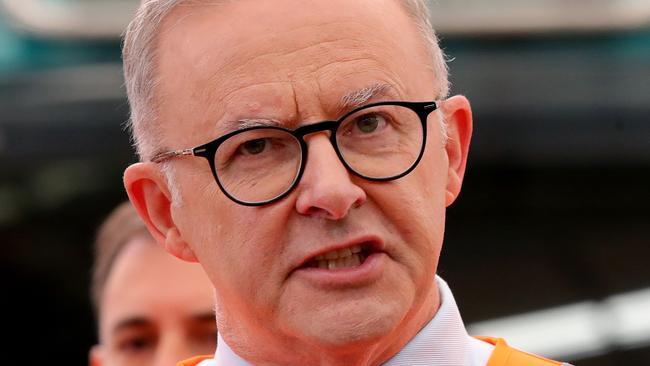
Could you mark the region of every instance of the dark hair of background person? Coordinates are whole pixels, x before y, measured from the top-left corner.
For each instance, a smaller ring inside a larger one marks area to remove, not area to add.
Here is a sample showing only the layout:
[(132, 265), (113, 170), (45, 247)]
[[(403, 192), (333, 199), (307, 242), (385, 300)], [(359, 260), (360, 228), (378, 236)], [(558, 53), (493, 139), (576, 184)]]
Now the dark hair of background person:
[(98, 315), (105, 286), (116, 258), (129, 241), (133, 238), (139, 235), (149, 235), (145, 226), (129, 202), (123, 202), (112, 211), (98, 230), (94, 246), (94, 263), (92, 269), (91, 296), (93, 306), (96, 315)]

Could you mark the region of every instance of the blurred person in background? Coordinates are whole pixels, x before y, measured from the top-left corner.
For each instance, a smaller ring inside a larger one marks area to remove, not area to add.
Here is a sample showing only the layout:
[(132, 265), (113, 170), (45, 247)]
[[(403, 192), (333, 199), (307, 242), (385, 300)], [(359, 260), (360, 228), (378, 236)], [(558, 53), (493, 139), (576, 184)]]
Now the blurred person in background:
[(100, 228), (95, 244), (95, 262), (92, 281), (92, 299), (97, 315), (99, 343), (90, 350), (89, 361), (90, 366), (124, 366), (128, 365), (147, 366), (172, 366), (180, 359), (199, 353), (213, 352), (216, 344), (217, 332), (213, 309), (213, 291), (209, 281), (199, 266), (185, 263), (168, 255), (151, 237), (130, 203), (126, 202), (116, 207)]
[(148, 1), (141, 7), (124, 38), (124, 66), (135, 140), (142, 162), (131, 165), (125, 172), (125, 185), (131, 199), (153, 236), (172, 254), (187, 261), (201, 263), (215, 287), (219, 337), (216, 355), (192, 359), (183, 364), (206, 366), (277, 365), (411, 365), (534, 366), (562, 364), (513, 350), (503, 340), (469, 338), (449, 287), (436, 273), (444, 232), (445, 212), (460, 193), (472, 129), (470, 104), (464, 96), (449, 96), (445, 61), (432, 30), (425, 1), (372, 0), (260, 1), (239, 0), (230, 2)]

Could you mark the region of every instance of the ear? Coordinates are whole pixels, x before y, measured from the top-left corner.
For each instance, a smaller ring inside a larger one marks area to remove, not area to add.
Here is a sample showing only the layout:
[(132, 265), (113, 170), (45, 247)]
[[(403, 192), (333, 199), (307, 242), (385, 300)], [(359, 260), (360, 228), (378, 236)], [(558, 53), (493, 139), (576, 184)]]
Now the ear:
[(172, 213), (172, 200), (166, 177), (156, 164), (145, 162), (129, 165), (124, 174), (124, 185), (131, 202), (142, 219), (153, 237), (157, 242), (165, 247), (166, 251), (183, 260), (190, 262), (198, 261), (190, 246), (184, 240), (179, 229), (175, 224)]
[(102, 366), (104, 363), (104, 356), (103, 347), (100, 345), (95, 345), (90, 349), (88, 359), (88, 365), (91, 366)]
[(463, 96), (453, 96), (442, 102), (442, 109), (447, 125), (448, 140), (446, 145), (446, 149), (449, 165), (446, 192), (446, 206), (451, 205), (455, 200), (460, 192), (465, 171), (472, 131), (472, 115), (469, 101)]

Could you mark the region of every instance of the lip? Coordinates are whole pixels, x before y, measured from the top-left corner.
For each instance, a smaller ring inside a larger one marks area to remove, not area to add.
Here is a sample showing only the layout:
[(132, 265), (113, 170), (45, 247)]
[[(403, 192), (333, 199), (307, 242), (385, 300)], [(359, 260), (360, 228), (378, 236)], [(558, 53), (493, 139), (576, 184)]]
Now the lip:
[[(373, 282), (381, 276), (384, 267), (389, 257), (385, 251), (385, 244), (379, 237), (373, 236), (363, 236), (351, 240), (322, 248), (317, 251), (311, 253), (302, 260), (298, 266), (297, 265), (290, 275), (306, 281), (314, 286), (326, 289), (344, 288), (362, 286)], [(314, 267), (308, 267), (307, 264), (317, 256), (332, 251), (354, 246), (355, 245), (370, 246), (370, 253), (365, 259), (362, 264), (357, 267), (347, 268), (343, 268), (332, 270)]]

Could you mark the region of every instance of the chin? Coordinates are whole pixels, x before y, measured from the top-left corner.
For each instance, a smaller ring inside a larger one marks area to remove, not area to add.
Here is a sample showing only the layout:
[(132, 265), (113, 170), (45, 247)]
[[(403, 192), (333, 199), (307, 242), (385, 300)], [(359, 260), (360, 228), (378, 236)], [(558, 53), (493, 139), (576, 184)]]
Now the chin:
[(338, 349), (352, 347), (357, 347), (361, 345), (375, 343), (388, 335), (404, 320), (405, 312), (396, 304), (384, 303), (368, 298), (360, 301), (354, 301), (349, 304), (338, 304), (338, 306), (329, 306), (315, 314), (304, 313), (301, 322), (303, 326), (300, 332), (306, 337), (308, 342), (324, 348), (334, 348)]

